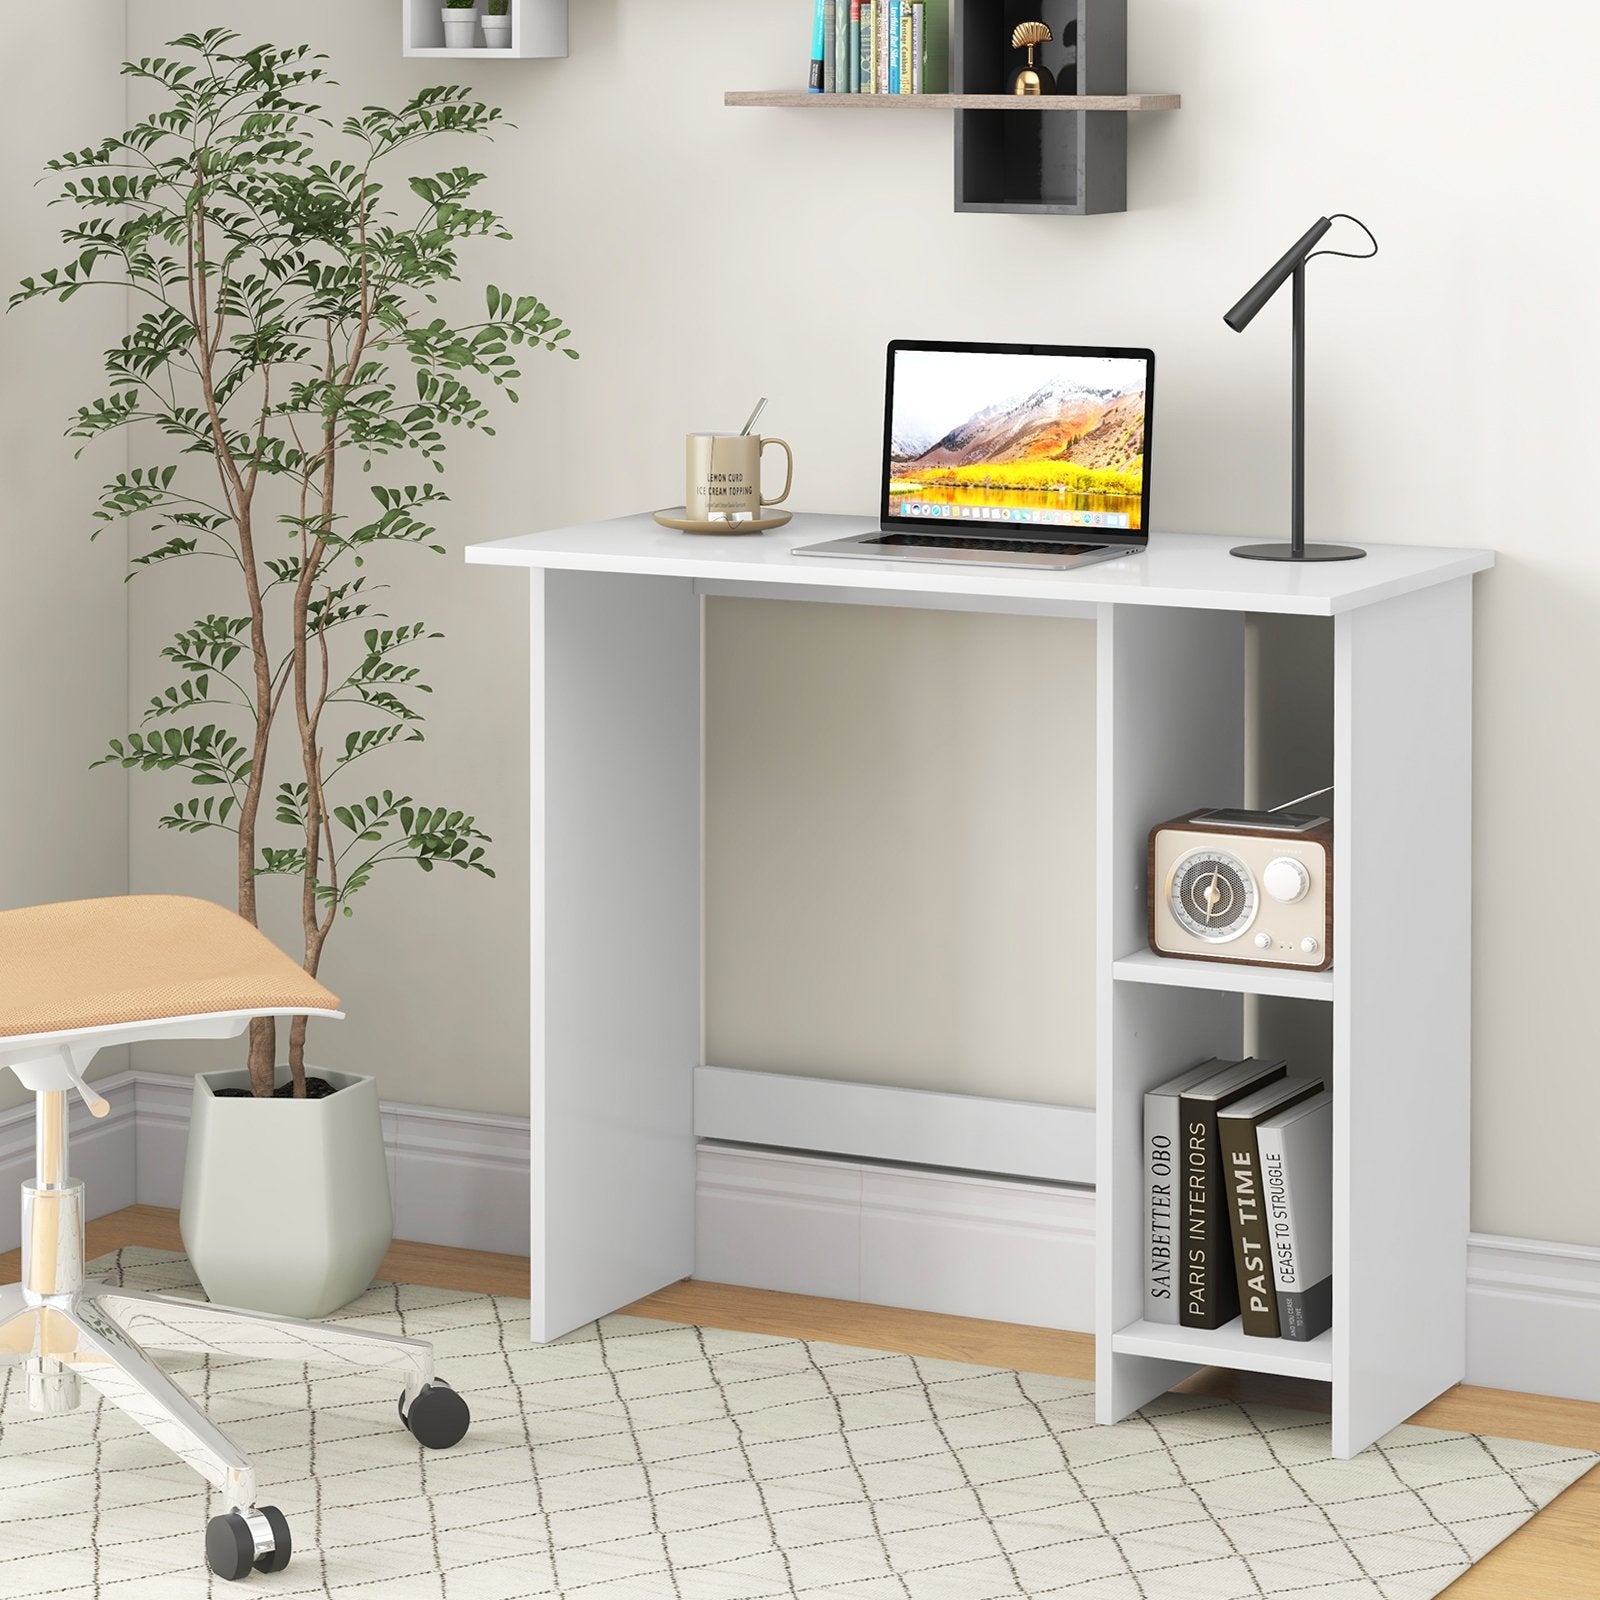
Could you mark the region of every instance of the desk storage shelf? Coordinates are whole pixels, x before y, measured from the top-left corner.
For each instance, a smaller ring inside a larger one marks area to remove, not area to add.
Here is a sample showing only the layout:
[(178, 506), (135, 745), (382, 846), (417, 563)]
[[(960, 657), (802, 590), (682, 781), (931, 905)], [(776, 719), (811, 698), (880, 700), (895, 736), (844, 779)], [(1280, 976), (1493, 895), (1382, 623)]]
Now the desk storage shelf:
[[(1096, 631), (1095, 1106), (1081, 1170), (1096, 1186), (1095, 1298), (1098, 1419), (1115, 1423), (1205, 1365), (1315, 1379), (1330, 1384), (1335, 1454), (1354, 1455), (1463, 1377), (1465, 1358), (1471, 931), (1471, 657), (1473, 576), (1493, 564), (1487, 552), (1376, 544), (1365, 560), (1301, 568), (1231, 558), (1232, 538), (1156, 534), (1145, 554), (1064, 573), (795, 557), (793, 547), (876, 528), (865, 519), (803, 515), (765, 537), (683, 538), (640, 516), (472, 546), (470, 562), (525, 569), (531, 578), (533, 809), (533, 1334), (549, 1340), (694, 1271), (696, 1075), (701, 1066), (701, 626), (707, 594), (1086, 618)], [(1143, 1093), (1198, 1060), (1256, 1050), (1329, 1075), (1334, 1095), (1334, 1325), (1307, 1344), (1145, 1323)], [(1157, 958), (1146, 951), (1148, 830), (1198, 804), (1240, 805), (1246, 798), (1247, 623), (1268, 617), (1330, 670), (1276, 687), (1298, 727), (1310, 706), (1320, 734), (1304, 758), (1319, 770), (1288, 794), (1334, 778), (1336, 964), (1324, 974)], [(1022, 1159), (1009, 1129), (1029, 1110), (1014, 1106), (982, 1171)], [(738, 1134), (753, 1143), (786, 1144), (782, 1124)], [(926, 1119), (956, 1097), (915, 1095)]]
[(1238, 1318), (1216, 1330), (1201, 1330), (1137, 1321), (1114, 1334), (1112, 1347), (1117, 1354), (1180, 1362), (1188, 1366), (1209, 1366), (1332, 1382), (1334, 1337), (1331, 1330), (1308, 1342), (1258, 1338), (1244, 1334)]
[(1079, 215), (1127, 210), (1127, 115), (1132, 112), (1178, 110), (1181, 97), (1172, 93), (1128, 93), (1126, 58), (1126, 0), (1068, 0), (1063, 19), (1052, 6), (1046, 19), (1059, 30), (1055, 40), (1039, 48), (1038, 59), (1056, 77), (1058, 95), (1022, 98), (1005, 93), (1011, 70), (1025, 58), (1008, 43), (1015, 24), (1041, 16), (1038, 0), (950, 0), (951, 93), (901, 96), (850, 94), (814, 95), (791, 91), (729, 92), (724, 101), (731, 106), (807, 109), (953, 110), (956, 116), (955, 209), (959, 212)]
[(1332, 1001), (1334, 989), (1333, 971), (1308, 971), (1161, 957), (1144, 947), (1113, 962), (1113, 978), (1119, 982), (1208, 990), (1217, 992)]

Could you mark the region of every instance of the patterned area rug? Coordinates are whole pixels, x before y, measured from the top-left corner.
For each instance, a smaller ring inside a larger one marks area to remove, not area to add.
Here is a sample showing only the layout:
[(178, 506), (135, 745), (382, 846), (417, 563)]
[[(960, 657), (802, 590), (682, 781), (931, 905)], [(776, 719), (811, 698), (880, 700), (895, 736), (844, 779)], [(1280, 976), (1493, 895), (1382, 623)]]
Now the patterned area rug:
[[(330, 1596), (345, 1600), (751, 1600), (771, 1596), (818, 1600), (1265, 1600), (1429, 1600), (1600, 1459), (1561, 1448), (1403, 1426), (1352, 1463), (1330, 1460), (1328, 1425), (1302, 1412), (1169, 1395), (1118, 1428), (1095, 1428), (1088, 1383), (814, 1343), (613, 1316), (544, 1349), (526, 1343), (526, 1303), (410, 1287), (378, 1286), (343, 1317), (435, 1339), (441, 1373), (471, 1397), (475, 1428), (455, 1450), (428, 1455), (398, 1426), (391, 1380), (318, 1376), (294, 1365), (215, 1358), (167, 1363), (256, 1462), (266, 1498), (287, 1513), (297, 1546), (289, 1570), (239, 1586), (213, 1581), (203, 1567), (204, 1485), (92, 1396), (70, 1417), (34, 1418), (10, 1375), (0, 1416), (0, 1596), (40, 1600), (190, 1600), (201, 1595)], [(167, 1290), (194, 1286), (183, 1258), (130, 1248), (97, 1264), (96, 1276)]]

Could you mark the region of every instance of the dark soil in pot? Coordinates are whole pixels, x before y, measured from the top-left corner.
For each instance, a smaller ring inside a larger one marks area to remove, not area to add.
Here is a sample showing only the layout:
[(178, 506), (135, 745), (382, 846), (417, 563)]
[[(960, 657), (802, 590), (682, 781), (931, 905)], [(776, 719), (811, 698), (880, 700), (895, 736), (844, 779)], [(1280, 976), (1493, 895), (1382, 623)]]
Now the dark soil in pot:
[[(313, 1100), (326, 1098), (338, 1092), (337, 1088), (321, 1077), (306, 1078), (306, 1099)], [(255, 1098), (248, 1089), (237, 1088), (213, 1089), (214, 1098)], [(283, 1084), (274, 1090), (272, 1098), (293, 1098), (293, 1082)]]

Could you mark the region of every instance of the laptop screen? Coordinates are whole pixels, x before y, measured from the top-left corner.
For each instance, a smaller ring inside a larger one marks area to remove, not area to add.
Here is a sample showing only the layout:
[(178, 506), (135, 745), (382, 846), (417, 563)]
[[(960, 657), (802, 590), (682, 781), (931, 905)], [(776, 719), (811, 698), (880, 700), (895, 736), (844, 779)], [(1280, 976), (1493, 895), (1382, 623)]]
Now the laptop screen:
[(1147, 465), (1154, 369), (1154, 355), (1146, 350), (897, 341), (889, 346), (882, 520), (891, 526), (1041, 540), (1062, 539), (1144, 545), (1147, 541)]

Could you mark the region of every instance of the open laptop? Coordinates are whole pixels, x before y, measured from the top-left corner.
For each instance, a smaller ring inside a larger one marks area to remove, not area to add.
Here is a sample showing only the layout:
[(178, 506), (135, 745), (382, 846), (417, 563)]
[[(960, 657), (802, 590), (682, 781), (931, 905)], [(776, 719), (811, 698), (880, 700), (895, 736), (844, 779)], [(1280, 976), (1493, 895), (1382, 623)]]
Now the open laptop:
[(795, 548), (796, 555), (988, 565), (1060, 570), (1140, 552), (1147, 545), (1148, 467), (1155, 356), (1147, 349), (897, 341), (889, 345), (879, 531)]

